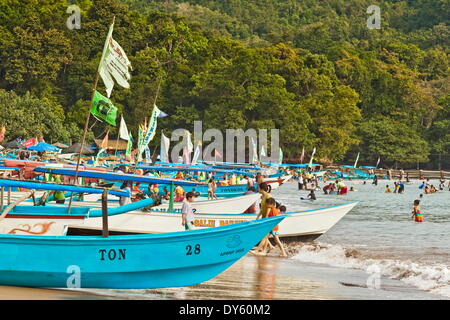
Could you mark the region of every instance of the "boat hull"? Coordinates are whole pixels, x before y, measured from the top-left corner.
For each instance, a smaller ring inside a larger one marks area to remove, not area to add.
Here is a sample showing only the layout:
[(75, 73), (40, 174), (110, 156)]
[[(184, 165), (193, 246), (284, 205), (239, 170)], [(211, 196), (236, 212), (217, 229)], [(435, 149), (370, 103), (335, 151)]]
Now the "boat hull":
[(274, 217), (245, 223), (226, 226), (219, 228), (162, 234), (100, 237), (86, 237), (74, 236), (52, 237), (0, 235), (0, 285), (36, 287), (77, 288), (141, 289), (188, 286), (207, 281), (225, 270), (249, 251), (276, 225), (285, 217)]
[[(311, 239), (316, 238), (326, 232), (345, 216), (357, 203), (353, 202), (346, 204), (311, 210), (307, 210), (294, 212), (290, 212), (288, 217), (279, 225), (279, 236), (283, 238), (296, 240), (303, 239)], [(109, 227), (113, 232), (122, 233), (153, 233), (174, 232), (182, 230), (181, 221), (181, 214), (177, 213), (159, 212), (133, 212), (110, 217), (109, 222)], [(256, 218), (256, 214), (195, 214), (194, 226), (199, 229), (212, 228), (230, 224), (252, 221)], [(68, 229), (76, 229), (80, 232), (82, 230), (88, 231), (101, 230), (101, 218), (89, 218), (81, 225), (70, 225)]]

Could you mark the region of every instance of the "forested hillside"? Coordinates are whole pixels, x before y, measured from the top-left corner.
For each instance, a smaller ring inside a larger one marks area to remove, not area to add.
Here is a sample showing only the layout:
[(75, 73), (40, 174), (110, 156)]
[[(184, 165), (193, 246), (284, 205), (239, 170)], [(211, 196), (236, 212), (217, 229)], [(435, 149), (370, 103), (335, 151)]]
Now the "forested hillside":
[[(450, 154), (450, 94), (449, 67), (450, 29), (448, 24), (449, 0), (380, 1), (360, 0), (196, 0), (183, 1), (117, 0), (71, 1), (82, 8), (81, 30), (69, 30), (66, 26), (68, 1), (59, 0), (1, 0), (0, 5), (0, 124), (7, 127), (6, 140), (43, 134), (47, 139), (64, 141), (79, 139), (89, 104), (90, 93), (104, 42), (112, 17), (116, 16), (114, 37), (125, 50), (133, 66), (131, 89), (115, 88), (111, 98), (120, 109), (133, 133), (151, 110), (156, 92), (160, 85), (157, 105), (171, 116), (159, 120), (158, 127), (166, 132), (182, 127), (192, 130), (194, 120), (203, 120), (203, 128), (280, 128), (284, 158), (298, 158), (303, 146), (308, 150), (317, 147), (317, 156), (326, 161), (353, 160), (357, 152), (361, 152), (360, 162), (375, 162), (379, 156), (385, 164), (427, 162), (432, 154)], [(372, 3), (381, 7), (381, 29), (368, 29), (366, 21), (370, 15), (365, 11)], [(92, 136), (99, 136), (107, 130), (105, 124), (96, 123), (92, 128)], [(149, 147), (156, 148), (159, 144), (159, 132)], [(117, 129), (109, 128), (112, 135)]]

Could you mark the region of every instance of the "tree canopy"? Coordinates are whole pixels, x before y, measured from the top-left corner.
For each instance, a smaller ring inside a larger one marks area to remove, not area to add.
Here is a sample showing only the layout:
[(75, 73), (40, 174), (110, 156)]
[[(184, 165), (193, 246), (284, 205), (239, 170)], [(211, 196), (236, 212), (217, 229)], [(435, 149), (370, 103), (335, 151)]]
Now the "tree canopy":
[[(317, 146), (317, 158), (329, 161), (348, 161), (361, 151), (361, 160), (374, 163), (379, 156), (389, 162), (412, 163), (417, 161), (426, 162), (432, 153), (450, 153), (449, 55), (450, 29), (448, 25), (449, 0), (381, 0), (381, 29), (368, 29), (366, 23), (369, 16), (366, 11), (373, 1), (365, 0), (263, 0), (183, 0), (83, 0), (76, 3), (82, 10), (81, 29), (70, 30), (66, 25), (68, 3), (64, 0), (35, 0), (31, 1), (3, 0), (0, 4), (0, 124), (7, 126), (6, 139), (39, 135), (64, 141), (78, 140), (88, 111), (92, 85), (112, 16), (116, 17), (114, 37), (126, 52), (133, 66), (131, 89), (115, 88), (111, 97), (134, 134), (150, 112), (158, 91), (157, 105), (171, 116), (159, 120), (158, 128), (167, 131), (182, 127), (193, 131), (193, 120), (203, 120), (203, 128), (280, 129), (280, 139), (285, 158), (296, 159), (304, 146), (308, 151)], [(106, 131), (106, 125), (97, 123), (91, 128), (93, 136), (99, 137)], [(150, 148), (159, 146), (159, 131)], [(116, 133), (118, 128), (110, 127), (110, 134)]]

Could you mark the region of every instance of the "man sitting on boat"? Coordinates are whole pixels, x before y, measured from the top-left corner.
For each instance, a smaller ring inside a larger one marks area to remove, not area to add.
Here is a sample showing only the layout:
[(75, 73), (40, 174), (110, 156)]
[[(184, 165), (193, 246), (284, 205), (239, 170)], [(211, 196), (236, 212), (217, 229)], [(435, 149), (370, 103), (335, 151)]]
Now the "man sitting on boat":
[(184, 200), (185, 196), (184, 197), (185, 192), (183, 188), (181, 186), (177, 186), (175, 189), (175, 194), (174, 201), (176, 202), (180, 202)]

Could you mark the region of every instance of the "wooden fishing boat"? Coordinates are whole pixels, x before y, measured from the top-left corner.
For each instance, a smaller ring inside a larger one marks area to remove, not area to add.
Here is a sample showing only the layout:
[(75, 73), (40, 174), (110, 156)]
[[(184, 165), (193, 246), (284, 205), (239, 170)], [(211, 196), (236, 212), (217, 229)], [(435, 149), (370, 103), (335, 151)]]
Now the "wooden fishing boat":
[[(163, 188), (165, 185), (169, 187), (173, 185), (189, 186), (189, 191), (199, 192), (201, 196), (207, 196), (208, 190), (208, 186), (203, 183), (188, 181), (179, 179), (165, 178), (158, 178), (151, 176), (140, 175), (111, 172), (100, 172), (89, 170), (81, 170), (77, 173), (79, 177), (100, 179), (110, 181), (130, 181), (142, 183), (144, 188), (144, 184), (153, 183), (158, 183), (160, 194), (163, 194)], [(217, 197), (228, 197), (235, 196), (238, 194), (242, 195), (249, 190), (246, 184), (244, 185), (217, 186), (216, 193)], [(75, 175), (75, 170), (66, 168), (57, 168), (37, 167), (34, 171), (41, 173), (52, 173), (60, 175), (73, 176)]]
[(143, 289), (186, 286), (193, 285), (209, 280), (222, 272), (242, 257), (276, 225), (285, 217), (279, 216), (265, 219), (215, 228), (163, 234), (112, 236), (105, 238), (97, 236), (48, 236), (0, 235), (0, 285), (36, 287), (65, 287), (127, 289)]
[(283, 175), (283, 176), (275, 178), (265, 178), (264, 181), (265, 182), (267, 183), (270, 189), (270, 190), (274, 190), (289, 180), (292, 176), (293, 175)]
[[(287, 212), (288, 216), (279, 226), (279, 236), (287, 240), (309, 241), (314, 239), (325, 233), (343, 218), (349, 211), (353, 209), (357, 202), (351, 202), (345, 204), (316, 209)], [(138, 233), (157, 233), (183, 231), (183, 229), (180, 223), (181, 219), (181, 214), (177, 212), (137, 212), (136, 211), (109, 217), (109, 228), (117, 234)], [(225, 225), (255, 220), (256, 214), (203, 214), (195, 214), (194, 226), (197, 228), (212, 228)], [(68, 233), (98, 233), (101, 229), (101, 218), (91, 218), (81, 225), (70, 225)]]
[[(35, 287), (72, 288), (141, 289), (187, 286), (196, 284), (209, 280), (225, 270), (243, 256), (286, 216), (281, 216), (214, 228), (173, 233), (109, 236), (108, 223), (108, 215), (105, 196), (102, 210), (103, 236), (51, 236), (6, 234), (0, 235), (0, 285)], [(35, 206), (22, 207), (21, 215), (37, 215)], [(90, 210), (72, 208), (74, 215), (85, 216)], [(1, 179), (3, 186), (11, 187), (24, 181), (14, 182)], [(3, 213), (11, 207), (2, 208)], [(1, 219), (0, 226), (5, 221)], [(104, 196), (107, 191), (103, 190)]]

